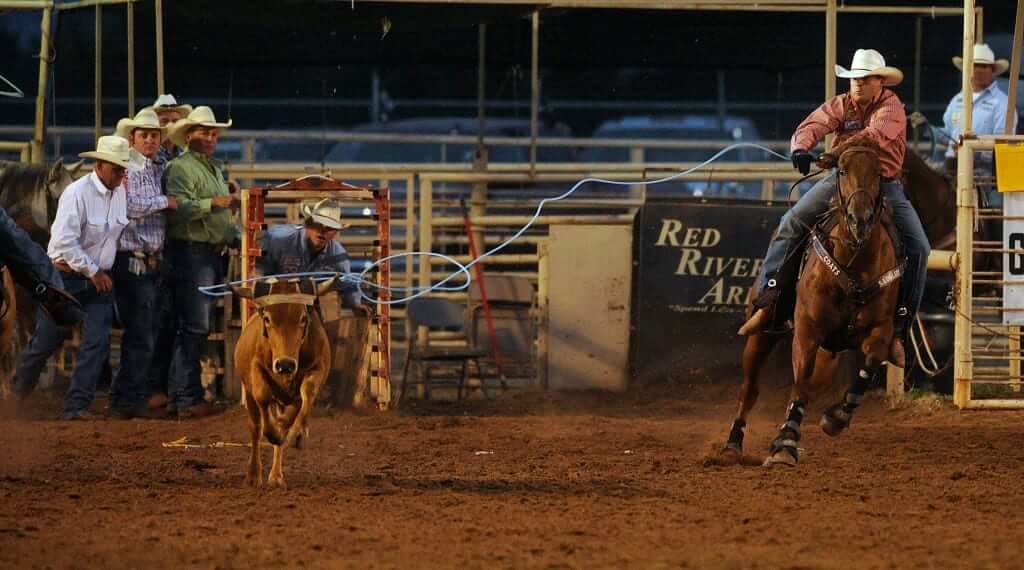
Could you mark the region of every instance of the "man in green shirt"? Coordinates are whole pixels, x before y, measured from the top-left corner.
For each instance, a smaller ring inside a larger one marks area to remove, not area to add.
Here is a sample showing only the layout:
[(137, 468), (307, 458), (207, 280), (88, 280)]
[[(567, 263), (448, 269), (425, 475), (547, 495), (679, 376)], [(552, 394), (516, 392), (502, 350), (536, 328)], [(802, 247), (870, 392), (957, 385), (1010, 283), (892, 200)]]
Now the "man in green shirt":
[(203, 400), (200, 360), (210, 329), (211, 314), (214, 298), (201, 293), (197, 288), (223, 282), (226, 247), (237, 242), (240, 234), (232, 211), (238, 208), (239, 200), (225, 181), (221, 163), (213, 158), (221, 130), (231, 126), (231, 122), (218, 123), (210, 107), (200, 106), (170, 128), (168, 137), (176, 144), (188, 150), (169, 163), (165, 171), (163, 182), (166, 194), (177, 201), (179, 209), (169, 212), (165, 253), (166, 278), (173, 297), (176, 337), (173, 373), (169, 379), (169, 406), (180, 418), (201, 417), (224, 411)]

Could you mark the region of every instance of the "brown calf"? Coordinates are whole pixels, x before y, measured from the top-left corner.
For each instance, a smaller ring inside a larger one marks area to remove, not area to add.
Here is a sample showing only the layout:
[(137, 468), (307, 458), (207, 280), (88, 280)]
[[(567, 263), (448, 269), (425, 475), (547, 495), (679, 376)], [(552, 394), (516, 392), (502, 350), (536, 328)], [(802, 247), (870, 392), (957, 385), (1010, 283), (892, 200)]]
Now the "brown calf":
[(258, 487), (262, 482), (262, 469), (260, 441), (263, 436), (273, 445), (273, 460), (268, 479), (268, 486), (286, 487), (282, 469), (282, 455), (287, 446), (297, 445), (307, 432), (307, 420), (315, 400), (331, 368), (331, 357), (327, 335), (315, 307), (316, 298), (331, 289), (335, 279), (317, 285), (309, 280), (280, 281), (272, 279), (247, 287), (233, 288), (235, 294), (254, 301), (258, 310), (249, 320), (236, 346), (235, 365), (240, 374), (244, 389), (245, 404), (249, 414), (252, 448), (246, 483)]

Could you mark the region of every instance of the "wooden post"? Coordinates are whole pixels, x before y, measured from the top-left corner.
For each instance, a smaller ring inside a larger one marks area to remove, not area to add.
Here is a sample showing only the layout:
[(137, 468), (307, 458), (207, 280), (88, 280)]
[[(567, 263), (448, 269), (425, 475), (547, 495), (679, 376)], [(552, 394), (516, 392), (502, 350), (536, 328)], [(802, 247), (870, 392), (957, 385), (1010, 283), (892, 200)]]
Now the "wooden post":
[[(973, 378), (972, 336), (973, 291), (972, 282), (973, 262), (973, 233), (976, 203), (973, 180), (973, 146), (969, 142), (958, 149), (957, 202), (957, 288), (954, 346), (954, 404), (961, 409), (967, 407), (971, 396), (971, 382)], [(966, 104), (970, 97), (965, 98), (965, 109), (969, 108)], [(967, 66), (965, 61), (964, 69), (972, 69)], [(965, 43), (972, 50), (972, 44)], [(965, 14), (974, 12), (968, 12), (965, 7)], [(965, 30), (969, 28), (966, 22)]]
[[(836, 0), (827, 0), (825, 17), (825, 100), (827, 101), (836, 95), (835, 65), (837, 58), (836, 48), (837, 40), (837, 13)], [(831, 134), (826, 136), (825, 147), (827, 149), (831, 148), (832, 141), (834, 137)]]
[(163, 19), (162, 0), (155, 0), (155, 26), (156, 48), (157, 95), (164, 94), (165, 90), (164, 61), (163, 31)]
[[(412, 173), (406, 177), (405, 232), (404, 248), (406, 253), (414, 251), (416, 241), (415, 236), (416, 226), (415, 203), (415, 185), (417, 178)], [(412, 287), (415, 281), (414, 276), (414, 262), (412, 258), (407, 258), (405, 264), (405, 287)]]
[(46, 96), (48, 67), (50, 59), (50, 40), (52, 8), (49, 7), (42, 9), (40, 50), (39, 55), (39, 74), (37, 95), (36, 100), (35, 119), (31, 149), (31, 161), (41, 165), (44, 161), (44, 145), (43, 147), (45, 124)]
[[(426, 252), (432, 252), (432, 231), (433, 227), (432, 214), (433, 180), (429, 179), (421, 179), (420, 193), (419, 242), (419, 251)], [(419, 256), (419, 290), (425, 290), (431, 286), (431, 264), (428, 257)], [(415, 335), (415, 342), (421, 349), (426, 347), (428, 333), (426, 327), (419, 327), (411, 333)], [(417, 384), (417, 397), (422, 398), (426, 395), (425, 384)], [(423, 373), (425, 377), (427, 373), (424, 369)]]
[[(252, 277), (249, 269), (250, 265), (249, 253), (252, 246), (249, 239), (248, 224), (250, 223), (249, 214), (249, 209), (250, 193), (248, 188), (242, 188), (240, 197), (241, 241), (241, 248), (239, 257), (240, 261), (240, 279), (244, 281)], [(251, 313), (249, 303), (244, 300), (239, 300), (239, 311), (241, 315), (241, 328), (243, 331), (247, 324)]]
[(532, 176), (536, 170), (538, 126), (539, 102), (539, 11), (535, 9), (532, 14), (531, 77), (531, 135), (530, 158), (530, 170)]
[(545, 240), (537, 244), (538, 258), (538, 289), (535, 321), (537, 334), (536, 343), (537, 354), (536, 371), (539, 385), (543, 388), (548, 389), (548, 333), (549, 273), (550, 269), (548, 244)]
[(95, 7), (95, 67), (94, 71), (95, 95), (95, 114), (94, 137), (97, 140), (102, 134), (102, 6), (98, 4)]
[(962, 55), (962, 99), (963, 100), (961, 122), (962, 127), (961, 132), (973, 132), (973, 102), (971, 80), (973, 69), (973, 47), (975, 43), (974, 12), (974, 0), (964, 0), (964, 21)]
[(1014, 30), (1010, 72), (1008, 83), (1008, 99), (1007, 110), (1004, 128), (1004, 134), (1013, 134), (1015, 112), (1009, 112), (1016, 109), (1019, 75), (1021, 63), (1021, 58), (1022, 38), (1024, 38), (1024, 0), (1018, 0)]
[(135, 69), (134, 46), (134, 2), (130, 1), (126, 3), (127, 19), (127, 53), (128, 89), (127, 93), (128, 99), (128, 116), (133, 117), (135, 113)]

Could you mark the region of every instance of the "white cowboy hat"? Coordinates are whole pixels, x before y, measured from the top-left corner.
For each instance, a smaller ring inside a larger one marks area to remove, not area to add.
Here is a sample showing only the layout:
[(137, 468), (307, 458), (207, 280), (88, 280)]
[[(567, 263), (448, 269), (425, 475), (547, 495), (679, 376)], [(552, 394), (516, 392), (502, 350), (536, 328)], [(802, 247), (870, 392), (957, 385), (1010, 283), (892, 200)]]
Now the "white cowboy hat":
[[(1010, 66), (1010, 62), (1006, 59), (995, 59), (995, 55), (992, 49), (986, 44), (974, 44), (973, 57), (974, 64), (983, 64), (992, 65), (994, 69), (993, 73), (998, 76), (1007, 71)], [(963, 61), (963, 57), (952, 57), (953, 64), (958, 70), (962, 70)]]
[(91, 158), (112, 163), (125, 168), (129, 167), (131, 158), (130, 145), (127, 139), (114, 135), (109, 136), (103, 136), (98, 139), (96, 150), (92, 151), (82, 152), (78, 156), (82, 158)]
[(899, 69), (892, 67), (887, 67), (884, 58), (878, 51), (871, 49), (857, 49), (849, 70), (837, 64), (835, 66), (835, 73), (838, 78), (860, 78), (870, 76), (882, 76), (884, 86), (895, 86), (902, 82), (903, 74)]
[(168, 138), (175, 144), (181, 147), (187, 147), (185, 136), (189, 129), (195, 126), (200, 126), (220, 128), (229, 128), (232, 124), (232, 120), (229, 119), (227, 123), (218, 123), (211, 108), (207, 106), (199, 106), (190, 112), (186, 117), (179, 120), (168, 127)]
[(161, 94), (149, 108), (156, 111), (171, 110), (177, 111), (183, 114), (191, 113), (193, 109), (192, 105), (183, 104), (179, 104), (173, 95), (169, 94)]
[(166, 128), (160, 126), (159, 119), (156, 113), (151, 108), (144, 108), (138, 112), (134, 118), (124, 118), (118, 121), (115, 133), (116, 135), (130, 140), (132, 132), (136, 129), (142, 129), (159, 130), (162, 138), (166, 135)]
[(341, 220), (342, 209), (339, 203), (333, 199), (327, 198), (313, 204), (304, 204), (301, 209), (303, 216), (308, 219), (312, 219), (313, 222), (332, 229), (341, 230), (351, 226), (348, 224), (343, 224)]

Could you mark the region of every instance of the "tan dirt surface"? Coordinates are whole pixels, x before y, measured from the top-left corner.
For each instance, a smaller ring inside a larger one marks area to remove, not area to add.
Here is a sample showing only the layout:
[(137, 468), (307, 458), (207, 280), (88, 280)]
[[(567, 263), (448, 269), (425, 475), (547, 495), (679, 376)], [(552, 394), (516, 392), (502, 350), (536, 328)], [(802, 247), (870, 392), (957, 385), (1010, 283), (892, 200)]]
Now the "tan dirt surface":
[[(245, 411), (235, 407), (224, 416), (191, 421), (139, 421), (57, 422), (58, 395), (35, 395), (18, 419), (0, 420), (0, 568), (263, 568), (490, 567), (861, 568), (1021, 568), (1024, 454), (1024, 412), (958, 412), (946, 405), (913, 403), (892, 411), (876, 394), (857, 412), (852, 429), (833, 441), (816, 427), (825, 399), (811, 404), (801, 445), (805, 452), (797, 468), (708, 465), (706, 455), (722, 444), (732, 419), (732, 386), (699, 390), (681, 387), (677, 394), (573, 395), (519, 394), (488, 402), (412, 404), (399, 413), (354, 416), (321, 411), (311, 420), (312, 437), (305, 451), (288, 450), (284, 467), (289, 490), (258, 491), (242, 486), (247, 448), (173, 449), (160, 445), (185, 436), (201, 443), (246, 441)], [(747, 451), (761, 458), (784, 414), (785, 396), (767, 393), (748, 430)]]

